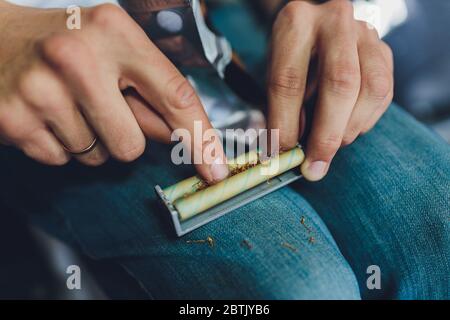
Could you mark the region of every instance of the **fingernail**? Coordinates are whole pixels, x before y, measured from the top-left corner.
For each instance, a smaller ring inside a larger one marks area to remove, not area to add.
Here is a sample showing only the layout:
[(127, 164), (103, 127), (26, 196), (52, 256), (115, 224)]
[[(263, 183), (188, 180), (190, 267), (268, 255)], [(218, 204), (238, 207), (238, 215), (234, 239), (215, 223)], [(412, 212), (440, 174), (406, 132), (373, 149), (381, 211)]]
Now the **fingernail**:
[(328, 165), (328, 163), (323, 161), (317, 161), (310, 163), (306, 160), (304, 164), (302, 167), (302, 172), (305, 178), (310, 181), (318, 181), (322, 179), (325, 176)]
[(228, 167), (223, 161), (220, 157), (215, 159), (211, 165), (211, 173), (212, 177), (215, 182), (220, 181), (228, 177), (229, 173), (229, 171)]

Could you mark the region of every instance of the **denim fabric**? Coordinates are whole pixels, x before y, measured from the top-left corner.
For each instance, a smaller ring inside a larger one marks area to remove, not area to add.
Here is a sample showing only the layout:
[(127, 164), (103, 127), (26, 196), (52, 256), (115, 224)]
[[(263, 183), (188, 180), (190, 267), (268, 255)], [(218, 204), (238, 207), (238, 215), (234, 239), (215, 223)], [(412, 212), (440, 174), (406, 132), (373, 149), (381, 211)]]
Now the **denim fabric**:
[[(355, 299), (362, 298), (439, 299), (449, 298), (450, 224), (450, 147), (394, 105), (373, 131), (339, 153), (328, 176), (323, 182), (312, 184), (303, 181), (274, 193), (237, 210), (180, 239), (174, 237), (166, 214), (157, 204), (153, 189), (154, 184), (166, 186), (192, 174), (192, 168), (171, 166), (168, 147), (150, 143), (144, 156), (133, 164), (121, 164), (111, 161), (102, 168), (87, 168), (74, 163), (62, 168), (51, 168), (37, 164), (12, 149), (0, 149), (1, 201), (29, 216), (32, 221), (95, 259), (122, 265), (140, 284), (151, 298), (254, 298), (299, 299), (312, 298)], [(381, 269), (382, 290), (368, 290), (366, 286), (368, 265), (378, 265)], [(214, 238), (214, 247), (204, 243), (187, 243), (209, 237)]]
[[(361, 138), (354, 144), (341, 151), (334, 160), (330, 173), (321, 183), (302, 183), (293, 187), (311, 204), (329, 228), (356, 275), (360, 284), (362, 296), (366, 298), (437, 299), (450, 298), (450, 146), (422, 125), (418, 125), (412, 117), (402, 110), (392, 107), (371, 133)], [(380, 266), (382, 274), (382, 290), (369, 291), (365, 284), (367, 266), (373, 264)]]

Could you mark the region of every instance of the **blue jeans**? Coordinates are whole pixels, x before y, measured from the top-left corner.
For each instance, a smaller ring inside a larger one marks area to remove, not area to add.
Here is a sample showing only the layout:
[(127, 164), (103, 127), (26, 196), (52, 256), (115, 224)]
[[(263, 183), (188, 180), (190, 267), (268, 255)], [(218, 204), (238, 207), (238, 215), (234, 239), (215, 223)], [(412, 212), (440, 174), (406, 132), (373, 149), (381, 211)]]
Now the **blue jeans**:
[[(150, 144), (144, 156), (133, 164), (120, 164), (112, 161), (100, 168), (88, 168), (75, 163), (59, 169), (37, 164), (11, 149), (0, 149), (1, 201), (20, 212), (28, 215), (33, 222), (95, 259), (122, 265), (151, 298), (195, 298), (226, 299), (230, 298), (323, 299), (393, 298), (402, 299), (449, 299), (450, 251), (450, 146), (393, 105), (373, 131), (339, 152), (326, 179), (319, 183), (299, 182), (239, 209), (180, 239), (175, 238), (164, 212), (157, 204), (153, 189), (154, 184), (167, 186), (191, 174), (193, 168), (172, 166), (168, 147)], [(369, 290), (366, 284), (367, 267), (375, 264), (381, 269), (381, 290)], [(214, 239), (214, 245), (189, 241), (209, 238)]]

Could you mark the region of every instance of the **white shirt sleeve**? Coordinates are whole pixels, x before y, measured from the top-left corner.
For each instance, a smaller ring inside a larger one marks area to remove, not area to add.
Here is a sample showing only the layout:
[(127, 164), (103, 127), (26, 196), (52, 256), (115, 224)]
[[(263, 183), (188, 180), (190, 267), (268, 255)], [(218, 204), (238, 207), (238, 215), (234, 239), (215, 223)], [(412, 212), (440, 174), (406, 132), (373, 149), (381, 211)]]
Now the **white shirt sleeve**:
[(19, 5), (35, 7), (46, 8), (65, 8), (71, 5), (86, 6), (91, 6), (98, 5), (104, 3), (117, 3), (117, 0), (6, 0), (9, 2)]

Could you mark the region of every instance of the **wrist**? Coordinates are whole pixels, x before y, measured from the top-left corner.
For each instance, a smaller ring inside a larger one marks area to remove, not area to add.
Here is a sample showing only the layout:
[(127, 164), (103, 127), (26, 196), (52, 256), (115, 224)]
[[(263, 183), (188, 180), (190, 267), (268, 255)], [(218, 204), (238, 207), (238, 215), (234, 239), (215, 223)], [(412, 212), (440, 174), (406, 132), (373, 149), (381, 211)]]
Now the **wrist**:
[(21, 31), (26, 32), (30, 32), (33, 34), (41, 30), (45, 30), (53, 27), (55, 30), (63, 28), (66, 26), (66, 13), (65, 9), (46, 9), (24, 6), (13, 4), (6, 1), (0, 0), (0, 30), (5, 31), (5, 27), (9, 28), (7, 31), (20, 33)]
[(0, 51), (0, 61), (4, 61), (5, 58), (12, 58), (22, 51), (34, 41), (44, 37), (49, 34), (66, 29), (66, 14), (64, 9), (44, 9), (20, 6), (12, 4), (5, 5), (5, 0), (0, 2), (0, 42), (10, 44), (4, 47)]

